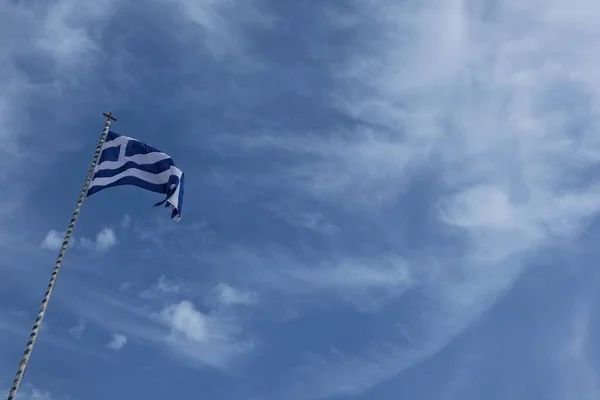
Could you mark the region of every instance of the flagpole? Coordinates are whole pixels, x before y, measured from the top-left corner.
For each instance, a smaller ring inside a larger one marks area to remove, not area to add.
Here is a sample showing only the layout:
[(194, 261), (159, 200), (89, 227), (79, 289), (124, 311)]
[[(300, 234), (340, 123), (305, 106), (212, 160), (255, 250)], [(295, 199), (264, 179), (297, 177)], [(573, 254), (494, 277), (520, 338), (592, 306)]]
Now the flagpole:
[(44, 296), (20, 362), (13, 382), (7, 400), (14, 400), (27, 366), (29, 359), (37, 338), (50, 299), (66, 252), (76, 223), (79, 215), (97, 164), (99, 159), (102, 148), (105, 142), (110, 128), (111, 121), (116, 121), (111, 112), (102, 114), (107, 118), (95, 152), (84, 183), (65, 235)]

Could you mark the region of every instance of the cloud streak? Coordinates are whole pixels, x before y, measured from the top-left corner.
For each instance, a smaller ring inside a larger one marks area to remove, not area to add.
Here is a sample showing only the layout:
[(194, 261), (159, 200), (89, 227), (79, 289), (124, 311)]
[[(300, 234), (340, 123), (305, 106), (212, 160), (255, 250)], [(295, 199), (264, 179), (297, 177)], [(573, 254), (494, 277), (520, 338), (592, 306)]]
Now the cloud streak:
[(143, 291), (140, 295), (141, 297), (148, 298), (167, 295), (175, 295), (181, 291), (181, 286), (178, 284), (172, 281), (164, 275), (160, 275), (156, 283), (149, 288)]
[(86, 328), (85, 320), (84, 319), (80, 319), (77, 324), (77, 325), (69, 329), (68, 333), (76, 339), (79, 340), (83, 337), (84, 332)]
[[(29, 385), (27, 385), (19, 391), (18, 398), (20, 400), (53, 400), (51, 393), (42, 391)], [(8, 393), (10, 389), (0, 389), (1, 393)]]
[[(188, 300), (175, 301), (158, 308), (138, 305), (135, 299), (124, 299), (92, 292), (79, 295), (80, 301), (76, 304), (68, 304), (76, 313), (87, 316), (88, 320), (99, 328), (111, 331), (119, 331), (119, 335), (166, 353), (188, 364), (198, 367), (210, 366), (226, 372), (237, 359), (249, 353), (254, 347), (254, 343), (233, 315), (220, 313), (218, 309), (205, 313), (199, 310), (194, 303)], [(130, 340), (114, 339), (113, 342), (125, 344)], [(94, 309), (93, 314), (87, 311)]]
[(275, 18), (260, 7), (260, 2), (254, 0), (242, 3), (230, 0), (222, 1), (211, 0), (200, 2), (188, 0), (178, 0), (176, 3), (181, 15), (204, 31), (204, 44), (213, 56), (220, 60), (231, 58), (244, 62), (245, 67), (261, 68), (252, 58), (251, 54), (247, 53), (248, 44), (244, 35), (244, 27), (249, 26), (266, 30), (276, 23)]
[(591, 339), (595, 320), (593, 316), (594, 303), (591, 295), (581, 297), (575, 305), (572, 320), (568, 327), (569, 329), (564, 344), (557, 353), (555, 358), (565, 398), (593, 399), (600, 395), (600, 381), (597, 377), (597, 365), (592, 355), (597, 353), (595, 345)]
[[(332, 23), (341, 30), (368, 32), (344, 67), (337, 71), (335, 89), (329, 94), (340, 111), (359, 123), (356, 128), (322, 135), (267, 135), (239, 138), (218, 137), (214, 143), (216, 149), (237, 148), (254, 155), (275, 151), (291, 156), (272, 172), (269, 180), (248, 173), (244, 177), (255, 185), (287, 191), (307, 200), (333, 204), (356, 218), (381, 217), (378, 229), (392, 248), (404, 248), (395, 224), (411, 211), (401, 208), (409, 195), (427, 180), (429, 197), (418, 208), (428, 208), (428, 231), (437, 232), (394, 268), (381, 268), (373, 261), (359, 264), (341, 261), (306, 269), (296, 256), (276, 261), (265, 255), (252, 264), (286, 264), (287, 281), (264, 277), (272, 285), (296, 294), (300, 288), (339, 291), (349, 299), (369, 287), (412, 288), (414, 296), (422, 297), (425, 317), (412, 321), (414, 329), (424, 332), (410, 350), (393, 343), (380, 342), (392, 351), (368, 351), (360, 355), (317, 356), (302, 385), (315, 389), (315, 393), (298, 395), (317, 398), (362, 392), (440, 350), (494, 303), (515, 282), (539, 251), (553, 244), (575, 238), (600, 209), (600, 188), (595, 180), (582, 180), (582, 174), (591, 173), (600, 159), (597, 152), (598, 92), (600, 76), (594, 72), (595, 57), (585, 58), (599, 34), (592, 27), (598, 13), (589, 13), (578, 29), (571, 29), (579, 14), (557, 1), (529, 6), (511, 0), (490, 8), (483, 3), (429, 1), (421, 2), (370, 1), (355, 4), (355, 12), (365, 17), (357, 24), (340, 14), (331, 13)], [(581, 0), (574, 9), (598, 9), (592, 2)]]

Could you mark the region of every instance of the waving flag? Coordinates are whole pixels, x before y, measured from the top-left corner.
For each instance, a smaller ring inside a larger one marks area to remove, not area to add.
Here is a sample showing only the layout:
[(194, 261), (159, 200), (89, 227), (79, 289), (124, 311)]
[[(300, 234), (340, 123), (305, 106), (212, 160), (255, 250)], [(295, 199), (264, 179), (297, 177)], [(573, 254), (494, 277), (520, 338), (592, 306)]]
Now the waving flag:
[(88, 197), (97, 192), (110, 187), (122, 185), (131, 185), (166, 195), (165, 199), (155, 205), (165, 204), (172, 208), (172, 219), (179, 221), (181, 216), (184, 188), (184, 173), (176, 167), (171, 157), (148, 145), (132, 138), (119, 135), (113, 132), (109, 131), (101, 152), (100, 157), (87, 193)]

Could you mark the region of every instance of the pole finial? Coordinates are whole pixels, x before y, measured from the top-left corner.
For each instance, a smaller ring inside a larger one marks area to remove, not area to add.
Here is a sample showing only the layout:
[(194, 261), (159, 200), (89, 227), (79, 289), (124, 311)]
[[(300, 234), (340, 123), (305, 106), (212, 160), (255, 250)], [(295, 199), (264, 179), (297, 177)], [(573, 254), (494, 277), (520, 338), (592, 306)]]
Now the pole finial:
[(112, 112), (107, 113), (109, 114), (105, 113), (102, 114), (107, 118), (108, 121), (116, 121), (116, 118), (113, 117)]

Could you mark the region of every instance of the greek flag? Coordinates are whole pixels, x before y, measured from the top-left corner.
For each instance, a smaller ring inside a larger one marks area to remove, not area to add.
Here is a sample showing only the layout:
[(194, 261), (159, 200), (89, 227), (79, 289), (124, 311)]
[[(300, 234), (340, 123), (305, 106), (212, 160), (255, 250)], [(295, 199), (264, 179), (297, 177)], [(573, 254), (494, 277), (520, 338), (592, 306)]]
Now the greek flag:
[(172, 219), (179, 221), (181, 217), (184, 189), (184, 173), (176, 167), (171, 157), (148, 145), (132, 138), (119, 135), (109, 130), (106, 141), (102, 148), (87, 194), (89, 196), (106, 188), (122, 185), (133, 185), (151, 191), (167, 195), (164, 201), (158, 202), (156, 206), (164, 204), (172, 209)]

